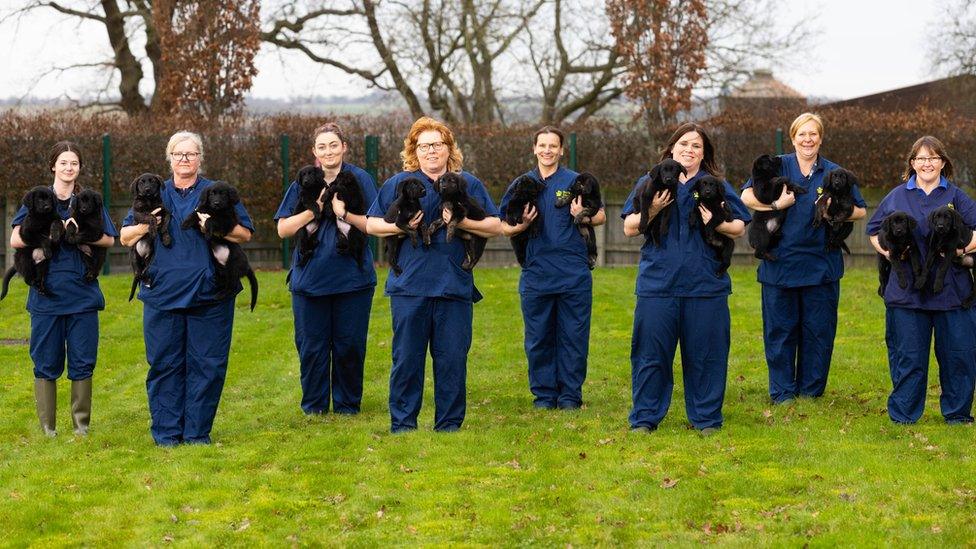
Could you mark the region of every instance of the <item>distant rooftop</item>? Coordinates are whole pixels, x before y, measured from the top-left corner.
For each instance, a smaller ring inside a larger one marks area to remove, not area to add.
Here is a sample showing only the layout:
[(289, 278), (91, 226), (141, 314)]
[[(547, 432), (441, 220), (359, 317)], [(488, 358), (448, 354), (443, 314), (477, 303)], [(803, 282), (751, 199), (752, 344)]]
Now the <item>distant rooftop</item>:
[(754, 71), (750, 79), (729, 94), (728, 97), (739, 99), (805, 99), (805, 96), (783, 83), (773, 77), (772, 71), (763, 69)]

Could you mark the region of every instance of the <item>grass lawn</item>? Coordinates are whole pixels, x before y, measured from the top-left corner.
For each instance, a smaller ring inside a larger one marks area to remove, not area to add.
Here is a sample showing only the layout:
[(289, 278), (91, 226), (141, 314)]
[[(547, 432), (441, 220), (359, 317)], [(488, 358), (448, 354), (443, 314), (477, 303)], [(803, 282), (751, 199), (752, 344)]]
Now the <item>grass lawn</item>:
[(0, 387), (0, 545), (286, 545), (622, 545), (708, 542), (775, 545), (832, 544), (964, 545), (976, 540), (976, 471), (973, 426), (945, 426), (938, 411), (938, 388), (934, 358), (926, 413), (916, 426), (890, 424), (884, 409), (890, 385), (883, 336), (883, 308), (872, 269), (852, 270), (843, 281), (840, 323), (829, 387), (824, 398), (775, 407), (769, 404), (761, 334), (759, 291), (752, 268), (736, 267), (732, 300), (733, 344), (725, 408), (725, 429), (707, 439), (688, 427), (679, 372), (670, 415), (652, 435), (630, 434), (627, 422), (630, 400), (629, 356), (635, 268), (596, 270), (590, 361), (582, 411), (534, 411), (527, 385), (515, 269), (479, 269), (476, 277), (486, 298), (475, 306), (475, 338), (469, 359), (467, 420), (458, 434), (433, 433), (430, 369), (419, 431), (391, 436), (387, 407), (390, 340), (389, 300), (376, 292), (369, 340), (363, 413), (353, 417), (305, 417), (298, 406), (300, 394), (290, 303), (281, 272), (260, 273), (261, 295), (254, 314), (239, 299), (228, 379), (213, 433), (214, 445), (159, 449), (151, 441), (144, 381), (146, 371), (139, 302), (125, 302), (130, 277), (116, 274), (102, 281), (109, 305), (102, 315), (91, 437), (71, 436), (67, 382), (59, 383), (59, 437), (50, 440), (41, 434), (35, 419), (24, 285), (19, 283), (0, 307)]

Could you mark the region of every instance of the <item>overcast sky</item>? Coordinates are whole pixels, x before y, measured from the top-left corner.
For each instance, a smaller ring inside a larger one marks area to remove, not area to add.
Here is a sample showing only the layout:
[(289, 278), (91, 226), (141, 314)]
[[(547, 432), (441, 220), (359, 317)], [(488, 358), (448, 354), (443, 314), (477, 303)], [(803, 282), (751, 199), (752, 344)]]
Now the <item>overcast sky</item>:
[[(929, 47), (925, 40), (934, 36), (932, 26), (941, 2), (915, 2), (907, 0), (783, 0), (786, 13), (812, 15), (817, 31), (788, 67), (774, 67), (774, 75), (803, 94), (844, 99), (923, 82), (935, 78), (928, 64)], [(15, 24), (9, 22), (0, 27), (0, 51), (9, 52), (0, 58), (0, 98), (19, 97), (28, 93), (33, 82), (50, 67), (93, 60), (92, 52), (106, 52), (108, 48), (104, 29), (96, 25), (67, 22), (49, 10), (41, 10)], [(274, 98), (315, 95), (358, 95), (366, 90), (359, 80), (342, 73), (331, 72), (294, 54), (281, 54), (263, 49), (258, 59), (259, 73), (251, 93), (253, 97)], [(45, 77), (33, 89), (33, 94), (40, 97), (77, 96), (86, 91), (96, 90), (102, 81), (91, 75), (83, 77), (80, 73), (68, 73), (74, 76)], [(7, 11), (15, 0), (0, 0), (0, 7)]]

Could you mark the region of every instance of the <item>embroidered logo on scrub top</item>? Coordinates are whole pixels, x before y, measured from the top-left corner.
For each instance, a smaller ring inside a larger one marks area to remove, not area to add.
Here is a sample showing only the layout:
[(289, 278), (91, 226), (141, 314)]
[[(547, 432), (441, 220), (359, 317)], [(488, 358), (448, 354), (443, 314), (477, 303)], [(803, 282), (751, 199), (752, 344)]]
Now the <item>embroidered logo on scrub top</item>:
[(571, 194), (568, 190), (558, 190), (555, 192), (555, 196), (557, 200), (567, 199)]
[(947, 204), (947, 207), (950, 209), (954, 209), (954, 203), (951, 202)]
[(821, 186), (820, 185), (817, 189), (817, 193), (818, 197), (822, 195), (823, 193), (823, 187)]
[(692, 193), (692, 196), (695, 201), (698, 201), (699, 199), (699, 193), (696, 191)]

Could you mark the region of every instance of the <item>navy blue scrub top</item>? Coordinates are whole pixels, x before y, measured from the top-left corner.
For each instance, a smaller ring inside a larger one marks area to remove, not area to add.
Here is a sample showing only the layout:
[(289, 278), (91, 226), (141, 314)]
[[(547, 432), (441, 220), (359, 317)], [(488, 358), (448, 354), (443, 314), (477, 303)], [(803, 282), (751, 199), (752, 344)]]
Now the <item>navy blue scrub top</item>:
[[(719, 264), (715, 251), (705, 243), (698, 228), (689, 226), (689, 219), (697, 205), (696, 198), (690, 190), (696, 180), (709, 174), (701, 169), (696, 175), (684, 183), (678, 185), (678, 192), (674, 202), (676, 209), (670, 216), (668, 233), (660, 247), (646, 237), (642, 246), (635, 294), (640, 297), (712, 297), (725, 296), (731, 294), (731, 280), (727, 272), (720, 279), (716, 274)], [(749, 223), (752, 217), (734, 189), (728, 182), (723, 182), (725, 189), (725, 201), (732, 213), (733, 218)], [(633, 213), (633, 200), (637, 191), (650, 176), (646, 173), (637, 182), (626, 200), (621, 215), (622, 219)]]
[[(326, 220), (316, 233), (319, 243), (308, 263), (304, 266), (297, 265), (298, 253), (297, 246), (292, 255), (290, 290), (297, 294), (308, 296), (323, 296), (362, 290), (376, 285), (376, 277), (371, 249), (367, 246), (364, 252), (363, 262), (360, 269), (352, 255), (339, 254), (336, 249), (336, 227), (334, 221)], [(343, 162), (341, 170), (352, 174), (358, 183), (363, 195), (364, 203), (367, 208), (374, 202), (377, 194), (375, 183), (370, 175), (359, 167)], [(286, 192), (277, 212), (274, 217), (274, 221), (294, 215), (299, 199), (299, 191), (297, 182), (292, 182)]]
[[(214, 183), (198, 175), (197, 182), (182, 191), (176, 189), (172, 179), (165, 181), (162, 195), (163, 205), (173, 216), (168, 230), (172, 238), (172, 247), (164, 247), (157, 235), (155, 243), (155, 257), (146, 271), (153, 283), (151, 287), (141, 284), (138, 297), (146, 304), (161, 310), (173, 310), (215, 303), (214, 270), (210, 248), (202, 234), (196, 227), (182, 229), (180, 223), (196, 209), (202, 191)], [(239, 203), (235, 208), (240, 224), (253, 233), (253, 224), (243, 204)], [(122, 223), (123, 227), (135, 224), (131, 208)], [(243, 289), (238, 280), (235, 295)]]
[[(442, 229), (434, 234), (429, 248), (419, 242), (415, 249), (408, 238), (402, 243), (398, 260), (402, 273), (398, 277), (391, 270), (384, 289), (387, 296), (441, 297), (472, 302), (480, 301), (482, 297), (474, 285), (473, 274), (460, 268), (464, 258), (464, 248), (460, 238), (455, 238), (449, 243), (445, 242), (446, 231)], [(432, 180), (420, 170), (410, 172), (401, 172), (388, 179), (383, 185), (368, 212), (368, 216), (382, 218), (395, 199), (397, 184), (403, 180), (414, 176), (425, 184), (426, 194), (421, 200), (424, 215), (420, 226), (425, 226), (434, 220), (441, 218), (440, 197), (434, 189)], [(482, 182), (468, 172), (461, 171), (461, 175), (467, 182), (469, 195), (484, 208), (489, 216), (498, 216), (498, 211)]]
[[(542, 182), (546, 187), (537, 201), (539, 216), (534, 223), (540, 224), (540, 235), (528, 239), (526, 251), (525, 264), (522, 268), (519, 285), (519, 294), (540, 295), (573, 291), (588, 292), (592, 290), (592, 280), (585, 241), (577, 226), (573, 224), (569, 205), (557, 209), (554, 204), (557, 198), (568, 193), (569, 188), (578, 176), (576, 172), (561, 166), (547, 178), (543, 178), (537, 168), (524, 174)], [(514, 185), (514, 181), (501, 199), (499, 210), (504, 220)]]
[[(793, 183), (806, 189), (808, 193), (795, 195), (796, 203), (788, 209), (780, 241), (773, 251), (777, 261), (762, 260), (758, 268), (757, 278), (760, 283), (789, 288), (817, 285), (838, 281), (844, 275), (844, 265), (841, 250), (827, 250), (826, 245), (826, 224), (815, 228), (812, 224), (815, 214), (816, 202), (823, 190), (823, 179), (829, 171), (840, 166), (819, 156), (808, 177), (801, 173), (795, 153), (780, 156), (783, 164), (779, 175), (788, 177)], [(855, 203), (859, 207), (867, 206), (856, 184), (852, 191)], [(743, 185), (742, 190), (753, 187), (750, 179)]]
[[(960, 213), (969, 229), (976, 227), (976, 203), (958, 187), (942, 177), (938, 186), (928, 196), (916, 183), (916, 178), (914, 174), (907, 182), (892, 189), (882, 201), (867, 224), (866, 232), (869, 236), (878, 234), (882, 222), (889, 214), (899, 211), (907, 213), (918, 222), (914, 235), (923, 259), (927, 251), (927, 238), (929, 231), (927, 220), (929, 213), (938, 208), (948, 205)], [(933, 267), (929, 274), (929, 282), (921, 291), (915, 290), (910, 283), (906, 289), (900, 288), (894, 273), (886, 287), (884, 298), (886, 306), (927, 310), (951, 310), (961, 308), (961, 303), (970, 293), (972, 282), (968, 270), (952, 263), (946, 275), (944, 289), (938, 293), (931, 293), (931, 281), (937, 267)]]
[[(86, 282), (84, 278), (86, 271), (81, 252), (73, 245), (62, 241), (52, 257), (45, 286), (56, 295), (52, 296), (41, 296), (32, 285), (29, 290), (26, 308), (31, 314), (48, 315), (66, 315), (105, 309), (105, 302), (97, 280)], [(107, 211), (103, 208), (104, 233), (117, 238), (118, 233)], [(57, 200), (57, 210), (62, 220), (68, 219), (72, 197), (67, 200)], [(21, 206), (11, 224), (12, 228), (22, 224), (27, 214), (27, 207)]]

